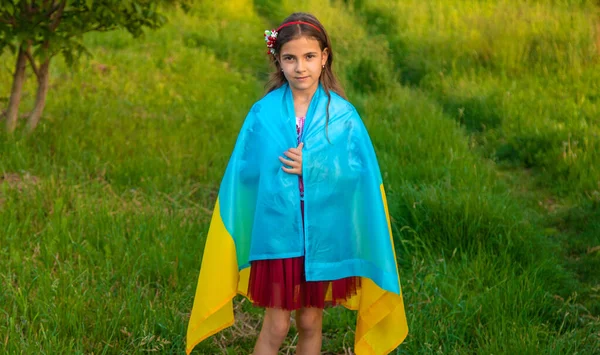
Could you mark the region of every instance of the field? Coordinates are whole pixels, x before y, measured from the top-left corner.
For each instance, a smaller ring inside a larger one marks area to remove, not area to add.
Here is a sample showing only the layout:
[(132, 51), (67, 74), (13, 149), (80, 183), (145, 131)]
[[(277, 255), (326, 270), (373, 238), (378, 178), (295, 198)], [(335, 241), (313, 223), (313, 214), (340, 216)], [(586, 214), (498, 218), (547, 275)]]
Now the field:
[[(68, 67), (61, 58), (52, 63), (48, 103), (39, 128), (29, 136), (21, 126), (13, 136), (0, 131), (0, 352), (14, 354), (87, 354), (182, 353), (204, 242), (221, 177), (247, 110), (262, 95), (269, 70), (262, 34), (293, 11), (312, 11), (324, 24), (332, 38), (336, 73), (370, 131), (385, 181), (410, 331), (398, 354), (590, 354), (600, 352), (600, 7), (594, 1), (497, 1), (439, 0), (309, 1), (301, 8), (294, 1), (237, 0), (220, 2), (200, 1), (187, 13), (167, 8), (168, 24), (137, 39), (121, 31), (86, 35), (85, 43), (93, 56), (83, 58), (76, 67)], [(237, 323), (196, 347), (195, 354), (250, 354), (261, 324), (261, 311), (239, 297), (236, 301)], [(338, 307), (325, 311), (323, 353), (350, 355), (356, 314)], [(15, 58), (7, 51), (0, 56), (0, 105), (6, 105)], [(35, 94), (34, 75), (29, 71), (21, 112), (31, 108)], [(281, 353), (293, 353), (296, 331), (292, 329)]]

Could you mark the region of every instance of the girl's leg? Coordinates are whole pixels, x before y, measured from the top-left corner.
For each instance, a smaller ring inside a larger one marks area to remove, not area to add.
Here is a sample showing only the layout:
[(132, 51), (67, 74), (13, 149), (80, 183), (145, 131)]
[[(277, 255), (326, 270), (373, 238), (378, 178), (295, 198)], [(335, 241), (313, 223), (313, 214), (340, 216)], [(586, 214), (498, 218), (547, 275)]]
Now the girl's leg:
[(299, 333), (298, 342), (296, 349), (296, 354), (301, 355), (313, 355), (320, 354), (322, 342), (322, 327), (323, 309), (319, 308), (301, 308), (296, 311), (296, 325)]
[(276, 355), (278, 352), (280, 347), (288, 333), (290, 324), (290, 311), (272, 308), (267, 308), (265, 312), (262, 328), (254, 349), (253, 355)]

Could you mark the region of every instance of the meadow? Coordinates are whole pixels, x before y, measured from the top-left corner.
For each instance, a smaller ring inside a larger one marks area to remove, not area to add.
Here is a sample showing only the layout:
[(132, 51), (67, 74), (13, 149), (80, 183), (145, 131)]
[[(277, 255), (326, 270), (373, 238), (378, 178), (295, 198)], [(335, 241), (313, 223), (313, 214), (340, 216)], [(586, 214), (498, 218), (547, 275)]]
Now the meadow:
[[(124, 32), (92, 33), (83, 38), (93, 56), (83, 58), (76, 67), (69, 67), (60, 59), (53, 62), (47, 106), (39, 128), (31, 135), (21, 126), (13, 136), (0, 131), (0, 352), (12, 354), (84, 354), (184, 353), (186, 326), (191, 308), (206, 235), (220, 180), (248, 108), (264, 94), (264, 83), (270, 72), (262, 35), (293, 11), (311, 11), (323, 22), (332, 38), (335, 57), (334, 69), (369, 130), (384, 177), (410, 332), (396, 354), (590, 354), (600, 352), (600, 11), (597, 2), (584, 0), (514, 1), (427, 0), (307, 1), (300, 8), (294, 1), (234, 0), (218, 2), (200, 1), (188, 13), (166, 9), (169, 21), (164, 27), (137, 39)], [(237, 324), (196, 346), (195, 354), (249, 354), (261, 326), (261, 311), (240, 297), (236, 299)], [(323, 351), (327, 354), (352, 354), (355, 314), (340, 307), (325, 311)], [(15, 57), (5, 52), (0, 57), (0, 104), (6, 104)], [(35, 77), (29, 71), (21, 110), (25, 112), (33, 105)], [(281, 353), (293, 353), (297, 335), (293, 327)]]

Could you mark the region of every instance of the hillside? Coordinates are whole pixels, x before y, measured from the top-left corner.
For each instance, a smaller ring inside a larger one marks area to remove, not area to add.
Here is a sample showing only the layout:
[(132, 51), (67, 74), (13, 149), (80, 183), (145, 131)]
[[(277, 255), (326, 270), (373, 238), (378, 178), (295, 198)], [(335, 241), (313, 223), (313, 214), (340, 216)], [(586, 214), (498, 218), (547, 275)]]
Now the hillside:
[[(397, 353), (588, 354), (600, 351), (600, 90), (600, 18), (594, 1), (465, 1), (310, 1), (300, 9), (291, 1), (237, 0), (222, 2), (198, 2), (190, 13), (168, 11), (169, 24), (136, 40), (124, 32), (94, 33), (84, 38), (93, 56), (71, 69), (61, 60), (53, 63), (47, 109), (35, 134), (0, 135), (0, 353), (182, 353), (204, 242), (221, 177), (245, 115), (254, 101), (261, 97), (269, 70), (262, 36), (263, 30), (273, 28), (289, 13), (300, 10), (315, 13), (332, 36), (336, 72), (370, 131), (385, 181), (410, 331)], [(249, 354), (260, 326), (260, 311), (237, 298), (237, 324), (197, 346), (195, 354)], [(336, 307), (325, 312), (323, 351), (328, 354), (351, 354), (355, 314)], [(6, 103), (15, 59), (6, 52), (0, 58), (0, 102)], [(22, 109), (30, 108), (34, 97), (33, 74), (29, 72)], [(282, 353), (293, 350), (296, 334), (293, 328)]]

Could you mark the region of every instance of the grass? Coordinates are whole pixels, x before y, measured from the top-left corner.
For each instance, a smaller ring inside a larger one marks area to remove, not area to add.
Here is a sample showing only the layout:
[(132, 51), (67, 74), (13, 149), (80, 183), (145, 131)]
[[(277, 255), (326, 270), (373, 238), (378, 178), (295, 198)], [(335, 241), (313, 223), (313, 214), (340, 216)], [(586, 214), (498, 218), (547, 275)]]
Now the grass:
[[(332, 36), (338, 76), (367, 124), (384, 174), (411, 333), (396, 353), (510, 353), (585, 354), (600, 351), (600, 280), (596, 271), (600, 263), (600, 205), (597, 86), (599, 67), (596, 37), (597, 7), (585, 1), (527, 1), (516, 7), (505, 1), (400, 1), (308, 2), (302, 9), (290, 1), (252, 1), (199, 2), (188, 15), (172, 10), (168, 25), (137, 40), (122, 32), (86, 35), (85, 42), (95, 56), (83, 59), (77, 68), (69, 68), (60, 60), (53, 62), (50, 97), (41, 125), (33, 135), (0, 136), (0, 350), (10, 353), (182, 353), (206, 233), (220, 179), (247, 109), (260, 97), (269, 71), (261, 34), (294, 10), (307, 10), (318, 15)], [(249, 353), (260, 327), (262, 311), (236, 298), (237, 324), (198, 345), (195, 354)], [(340, 308), (326, 310), (323, 350), (329, 354), (351, 353), (355, 314)], [(8, 95), (14, 58), (5, 52), (0, 58), (0, 93)], [(29, 73), (23, 110), (32, 106), (34, 77)], [(281, 352), (292, 352), (297, 341), (293, 328)]]

